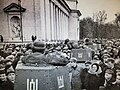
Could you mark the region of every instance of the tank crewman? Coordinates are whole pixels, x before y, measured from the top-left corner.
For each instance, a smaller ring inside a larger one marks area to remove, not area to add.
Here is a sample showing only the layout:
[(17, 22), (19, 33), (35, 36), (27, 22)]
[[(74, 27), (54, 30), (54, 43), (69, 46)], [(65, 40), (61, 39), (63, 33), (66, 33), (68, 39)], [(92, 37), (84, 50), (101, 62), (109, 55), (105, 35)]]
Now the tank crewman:
[(28, 55), (25, 56), (21, 59), (24, 64), (47, 64), (48, 63), (48, 59), (47, 61), (45, 54), (44, 56), (44, 53), (46, 46), (44, 42), (42, 41), (35, 41), (32, 46), (32, 52), (34, 52), (29, 55)]
[(68, 62), (68, 56), (64, 53), (61, 51), (61, 47), (59, 46), (55, 48), (53, 52), (50, 52), (46, 55), (48, 60), (49, 60), (49, 63), (56, 66), (65, 66)]

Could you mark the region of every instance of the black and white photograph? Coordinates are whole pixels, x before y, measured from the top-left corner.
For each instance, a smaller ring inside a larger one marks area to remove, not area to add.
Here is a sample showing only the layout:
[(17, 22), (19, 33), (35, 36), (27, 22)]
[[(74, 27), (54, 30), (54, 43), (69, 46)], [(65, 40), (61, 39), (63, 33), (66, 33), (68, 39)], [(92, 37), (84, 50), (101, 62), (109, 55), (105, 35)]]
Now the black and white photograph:
[(0, 0), (0, 90), (120, 90), (120, 0)]

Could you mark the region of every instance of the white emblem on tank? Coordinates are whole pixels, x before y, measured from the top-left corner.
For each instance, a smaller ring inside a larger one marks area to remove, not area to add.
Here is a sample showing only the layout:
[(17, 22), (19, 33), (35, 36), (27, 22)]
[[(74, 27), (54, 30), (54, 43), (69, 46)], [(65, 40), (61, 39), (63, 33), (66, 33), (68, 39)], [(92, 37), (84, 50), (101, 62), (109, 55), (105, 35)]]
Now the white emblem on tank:
[(32, 80), (34, 79), (29, 80), (28, 78), (27, 80), (27, 90), (38, 90), (38, 79)]
[(78, 53), (78, 58), (82, 58), (83, 57), (83, 53)]
[(63, 88), (64, 86), (64, 80), (63, 76), (58, 76), (57, 78), (58, 84), (58, 88)]
[(91, 57), (91, 55), (92, 54), (88, 53), (88, 57)]

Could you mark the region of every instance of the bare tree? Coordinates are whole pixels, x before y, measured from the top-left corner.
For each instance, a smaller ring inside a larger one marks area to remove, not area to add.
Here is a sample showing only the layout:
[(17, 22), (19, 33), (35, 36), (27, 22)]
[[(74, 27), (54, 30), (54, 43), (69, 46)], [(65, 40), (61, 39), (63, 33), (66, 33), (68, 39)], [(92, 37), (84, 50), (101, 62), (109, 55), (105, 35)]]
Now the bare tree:
[(115, 22), (119, 28), (120, 26), (120, 13), (116, 13), (115, 16), (116, 16), (115, 21)]
[(107, 15), (105, 10), (103, 10), (96, 13), (93, 13), (93, 19), (94, 21), (100, 23), (98, 24), (103, 24), (107, 18)]

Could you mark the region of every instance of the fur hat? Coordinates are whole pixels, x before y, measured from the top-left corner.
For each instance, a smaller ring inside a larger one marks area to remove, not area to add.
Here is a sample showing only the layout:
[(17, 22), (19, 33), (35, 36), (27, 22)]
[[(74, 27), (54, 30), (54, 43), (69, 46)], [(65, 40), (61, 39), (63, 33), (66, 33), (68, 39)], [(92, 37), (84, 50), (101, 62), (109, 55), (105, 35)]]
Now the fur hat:
[(77, 62), (77, 59), (73, 57), (69, 59), (71, 60), (69, 61), (73, 62)]
[(13, 62), (12, 61), (11, 59), (4, 59), (4, 62), (5, 64), (9, 62)]
[(5, 74), (5, 66), (2, 64), (0, 64), (0, 74)]
[(47, 47), (46, 46), (45, 43), (42, 41), (36, 41), (33, 43), (32, 50), (38, 50), (36, 51), (43, 50)]
[(85, 61), (85, 64), (92, 64), (92, 62), (90, 61)]
[(109, 62), (115, 63), (115, 60), (112, 58), (108, 58), (106, 62), (106, 63)]
[(105, 72), (105, 73), (112, 74), (113, 76), (114, 72), (110, 69), (107, 69)]
[(108, 54), (103, 54), (102, 57), (103, 59), (105, 56), (109, 58), (112, 57)]
[(15, 72), (12, 66), (7, 69), (6, 70), (6, 75), (8, 75), (10, 73), (15, 73)]

